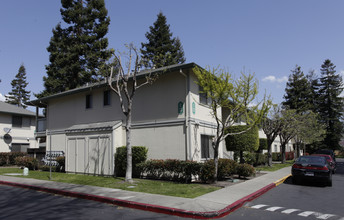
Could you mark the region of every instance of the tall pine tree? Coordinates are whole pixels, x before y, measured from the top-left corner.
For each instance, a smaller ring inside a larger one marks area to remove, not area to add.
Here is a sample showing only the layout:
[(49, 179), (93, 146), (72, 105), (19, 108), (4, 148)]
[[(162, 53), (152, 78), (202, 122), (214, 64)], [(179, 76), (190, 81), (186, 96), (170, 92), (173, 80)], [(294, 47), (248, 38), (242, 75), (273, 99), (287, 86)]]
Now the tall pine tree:
[(157, 68), (174, 64), (180, 64), (185, 62), (184, 53), (181, 43), (179, 38), (173, 38), (170, 29), (170, 25), (167, 24), (166, 18), (161, 11), (157, 16), (157, 20), (154, 22), (153, 26), (150, 26), (150, 31), (145, 34), (148, 41), (147, 43), (141, 43), (141, 47), (142, 59), (146, 68)]
[(30, 99), (30, 91), (27, 91), (26, 88), (28, 84), (26, 80), (26, 70), (23, 64), (21, 64), (17, 74), (16, 73), (15, 79), (13, 79), (11, 83), (12, 87), (12, 91), (10, 92), (6, 98), (6, 102), (10, 104), (16, 105), (20, 107), (26, 108), (27, 106), (23, 104)]
[(105, 36), (107, 34), (110, 21), (107, 10), (105, 6), (104, 0), (61, 0), (62, 6), (60, 10), (65, 25), (58, 24), (53, 31), (53, 35), (50, 41), (50, 45), (47, 49), (50, 54), (49, 60), (50, 64), (46, 66), (47, 76), (43, 78), (44, 81), (45, 91), (35, 96), (42, 97), (78, 87), (84, 84), (95, 81), (101, 78), (100, 71), (111, 56), (111, 50), (107, 50), (108, 40)]
[(336, 74), (335, 65), (328, 59), (324, 61), (321, 67), (321, 76), (319, 82), (319, 91), (318, 89), (319, 97), (319, 103), (322, 103), (318, 107), (319, 114), (321, 118), (321, 122), (326, 125), (326, 135), (322, 147), (326, 147), (332, 149), (340, 149), (339, 143), (341, 139), (344, 129), (342, 121), (343, 121), (344, 105), (344, 100), (340, 95), (343, 91), (343, 84), (342, 77), (338, 74)]
[(304, 112), (312, 109), (312, 93), (310, 85), (307, 78), (301, 70), (300, 66), (296, 65), (294, 69), (291, 71), (292, 73), (289, 77), (288, 82), (287, 82), (285, 91), (286, 93), (284, 96), (285, 101), (282, 102), (283, 106), (292, 109), (296, 110), (298, 112)]

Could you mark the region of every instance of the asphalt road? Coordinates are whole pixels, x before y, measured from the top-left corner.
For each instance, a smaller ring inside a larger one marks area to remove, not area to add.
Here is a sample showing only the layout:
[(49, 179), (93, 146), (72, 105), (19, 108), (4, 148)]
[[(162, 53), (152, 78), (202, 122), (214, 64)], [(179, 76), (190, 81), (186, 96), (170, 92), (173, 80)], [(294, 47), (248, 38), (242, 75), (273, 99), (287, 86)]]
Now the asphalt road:
[(344, 159), (337, 159), (338, 166), (337, 173), (333, 175), (333, 187), (328, 187), (318, 183), (312, 182), (308, 182), (301, 185), (295, 185), (291, 183), (291, 178), (287, 179), (284, 183), (268, 192), (262, 196), (251, 202), (224, 218), (227, 219), (262, 219), (266, 220), (273, 219), (304, 219), (302, 220), (313, 219), (344, 220)]
[(8, 186), (0, 185), (0, 220), (30, 220), (45, 219), (43, 220), (57, 219), (62, 220), (69, 219), (73, 220), (78, 219), (86, 220), (93, 219), (101, 220), (114, 219), (129, 219), (133, 220), (138, 219), (179, 219), (178, 217), (161, 214), (116, 206), (93, 201), (67, 197), (31, 190)]

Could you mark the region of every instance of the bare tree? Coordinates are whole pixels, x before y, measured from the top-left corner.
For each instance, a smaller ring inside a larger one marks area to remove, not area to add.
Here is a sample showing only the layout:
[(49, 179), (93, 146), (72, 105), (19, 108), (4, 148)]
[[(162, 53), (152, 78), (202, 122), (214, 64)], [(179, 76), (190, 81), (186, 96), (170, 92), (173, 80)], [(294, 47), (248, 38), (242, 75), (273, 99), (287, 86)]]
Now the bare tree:
[[(114, 65), (111, 69), (110, 79), (109, 79), (108, 83), (112, 90), (116, 93), (119, 98), (121, 109), (126, 118), (126, 122), (125, 126), (126, 134), (127, 159), (127, 163), (125, 181), (128, 182), (133, 182), (132, 177), (132, 152), (131, 137), (132, 115), (132, 111), (133, 99), (135, 94), (138, 89), (144, 86), (153, 82), (152, 72), (147, 73), (143, 79), (138, 80), (137, 76), (140, 70), (142, 64), (138, 50), (131, 44), (127, 45), (128, 50), (128, 54), (114, 53)], [(127, 61), (123, 65), (122, 59), (123, 55), (127, 55)], [(114, 68), (115, 67), (115, 74), (114, 72)]]

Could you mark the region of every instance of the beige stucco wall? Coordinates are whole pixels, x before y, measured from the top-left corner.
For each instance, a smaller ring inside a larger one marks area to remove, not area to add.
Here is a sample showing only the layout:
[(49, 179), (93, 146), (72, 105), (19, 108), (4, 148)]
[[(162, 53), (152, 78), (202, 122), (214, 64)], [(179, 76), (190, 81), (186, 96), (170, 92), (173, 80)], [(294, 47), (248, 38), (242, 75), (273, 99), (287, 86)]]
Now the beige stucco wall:
[(132, 145), (145, 146), (148, 148), (148, 159), (175, 159), (186, 160), (186, 152), (184, 124), (180, 125), (171, 125), (154, 127), (138, 128), (134, 128), (132, 131)]
[(12, 127), (12, 115), (10, 114), (0, 113), (0, 152), (10, 152), (10, 146), (4, 141), (3, 137), (6, 133), (3, 128), (11, 128), (11, 131), (9, 133), (12, 137), (12, 143), (19, 144), (29, 144), (29, 148), (38, 148), (38, 145), (34, 137), (35, 125), (35, 121), (34, 117), (23, 116), (23, 126), (22, 128)]

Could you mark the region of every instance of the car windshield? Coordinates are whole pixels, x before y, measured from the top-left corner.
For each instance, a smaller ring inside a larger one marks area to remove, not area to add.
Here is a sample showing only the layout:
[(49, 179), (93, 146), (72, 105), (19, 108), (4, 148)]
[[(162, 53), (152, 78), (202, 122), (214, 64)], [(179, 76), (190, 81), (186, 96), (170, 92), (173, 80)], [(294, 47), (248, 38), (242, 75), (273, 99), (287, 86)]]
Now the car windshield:
[(325, 162), (325, 158), (323, 157), (300, 157), (298, 160), (299, 163), (304, 164), (324, 164)]

